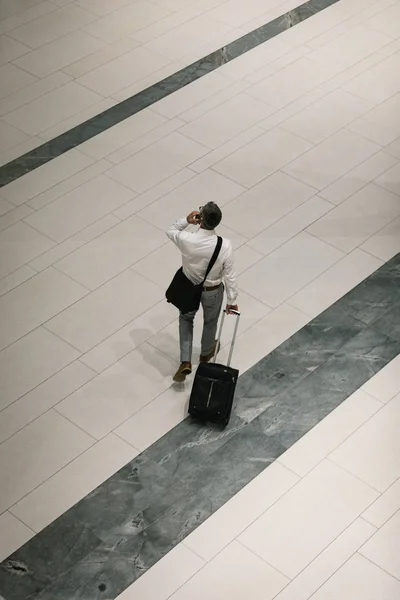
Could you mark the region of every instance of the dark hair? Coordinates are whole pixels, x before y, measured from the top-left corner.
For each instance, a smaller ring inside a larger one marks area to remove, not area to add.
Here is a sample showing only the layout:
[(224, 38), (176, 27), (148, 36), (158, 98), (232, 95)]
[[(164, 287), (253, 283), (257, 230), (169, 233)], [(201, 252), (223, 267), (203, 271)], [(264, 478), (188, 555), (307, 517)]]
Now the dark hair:
[(222, 213), (218, 205), (211, 201), (204, 205), (201, 211), (201, 222), (203, 227), (208, 230), (212, 230), (216, 228), (220, 224), (222, 217)]

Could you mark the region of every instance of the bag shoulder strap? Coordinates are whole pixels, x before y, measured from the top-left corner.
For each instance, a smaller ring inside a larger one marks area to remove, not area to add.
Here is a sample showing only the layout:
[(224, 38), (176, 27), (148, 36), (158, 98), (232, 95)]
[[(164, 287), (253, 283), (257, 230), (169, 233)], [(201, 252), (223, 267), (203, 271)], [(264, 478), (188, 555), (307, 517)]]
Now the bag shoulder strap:
[(218, 257), (222, 246), (222, 237), (218, 236), (217, 241), (217, 243), (214, 251), (208, 266), (202, 284), (204, 285), (205, 282)]

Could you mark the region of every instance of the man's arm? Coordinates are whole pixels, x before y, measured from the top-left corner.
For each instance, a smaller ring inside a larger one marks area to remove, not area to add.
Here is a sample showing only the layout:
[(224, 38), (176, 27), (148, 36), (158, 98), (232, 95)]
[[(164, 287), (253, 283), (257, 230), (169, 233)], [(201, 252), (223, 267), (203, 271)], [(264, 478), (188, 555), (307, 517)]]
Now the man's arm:
[(196, 217), (199, 213), (198, 211), (192, 211), (186, 218), (182, 218), (177, 221), (171, 226), (168, 229), (166, 233), (168, 238), (171, 240), (180, 248), (180, 236), (181, 232), (185, 230), (190, 224), (198, 224)]
[(235, 308), (237, 311), (237, 303), (236, 305), (238, 294), (237, 281), (237, 277), (235, 268), (234, 263), (233, 252), (231, 244), (229, 242), (229, 247), (227, 255), (223, 265), (223, 272), (222, 274), (226, 288), (227, 296), (227, 311), (230, 308)]

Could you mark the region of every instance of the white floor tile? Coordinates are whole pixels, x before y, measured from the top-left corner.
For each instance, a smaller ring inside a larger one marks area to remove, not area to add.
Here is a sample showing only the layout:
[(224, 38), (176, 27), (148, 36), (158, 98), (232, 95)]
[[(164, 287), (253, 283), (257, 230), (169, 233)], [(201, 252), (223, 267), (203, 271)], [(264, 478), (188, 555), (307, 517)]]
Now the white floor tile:
[(344, 65), (348, 67), (359, 62), (373, 53), (378, 51), (391, 42), (393, 38), (380, 32), (371, 29), (361, 24), (343, 33), (343, 34), (321, 46), (316, 52), (319, 52), (330, 61), (339, 61)]
[(398, 196), (372, 183), (367, 185), (351, 197), (342, 203), (309, 227), (307, 231), (344, 252), (350, 252), (365, 242), (368, 238), (399, 216), (400, 210), (400, 204)]
[(99, 373), (107, 368), (128, 354), (140, 345), (177, 318), (177, 310), (163, 299), (159, 302), (113, 334), (84, 355), (82, 356), (81, 361)]
[(381, 230), (366, 241), (361, 247), (364, 250), (384, 261), (388, 261), (400, 251), (400, 218), (397, 218), (389, 223), (386, 227), (382, 228)]
[(88, 293), (86, 289), (58, 271), (51, 267), (38, 274), (0, 298), (0, 348), (2, 349), (28, 333), (82, 298)]
[(12, 210), (14, 207), (15, 206), (3, 198), (0, 197), (0, 216), (1, 216)]
[(314, 196), (274, 223), (249, 241), (247, 245), (264, 254), (267, 255), (291, 239), (332, 209), (334, 205), (316, 196)]
[(331, 454), (331, 459), (336, 463), (355, 475), (362, 480), (382, 493), (400, 477), (400, 443), (397, 425), (400, 412), (400, 394), (390, 401), (375, 415)]
[(0, 94), (0, 99), (14, 93), (38, 80), (32, 75), (10, 63), (0, 66), (0, 79), (2, 83)]
[(51, 248), (55, 245), (54, 241), (22, 222), (18, 222), (0, 232), (0, 277), (4, 277)]
[(66, 419), (52, 410), (46, 413), (9, 439), (0, 445), (0, 469), (1, 479), (4, 483), (0, 495), (0, 504), (1, 510), (7, 509), (91, 446), (95, 442), (92, 438)]
[(190, 165), (190, 169), (191, 169), (199, 173), (209, 168), (212, 168), (214, 165), (243, 147), (257, 138), (262, 136), (265, 132), (260, 126), (254, 126), (221, 146), (217, 149), (210, 152)]
[(216, 148), (252, 126), (258, 124), (275, 110), (262, 102), (243, 93), (238, 95), (219, 106), (187, 124), (180, 130), (182, 134), (212, 149)]
[(14, 402), (6, 408), (2, 410), (0, 424), (0, 443), (9, 438), (17, 432), (33, 421), (66, 397), (86, 383), (97, 374), (79, 361), (75, 361), (48, 379)]
[[(267, 61), (266, 64), (257, 70), (246, 75), (244, 79), (248, 82), (254, 84), (258, 84), (265, 81), (268, 78), (280, 72), (303, 58), (310, 53), (310, 47), (303, 45), (299, 45), (296, 43), (294, 47), (284, 35), (281, 35), (279, 39), (284, 43), (290, 46), (290, 50), (279, 57), (270, 62)], [(300, 62), (298, 66), (306, 66), (307, 63)], [(257, 91), (261, 91), (261, 87)], [(286, 78), (288, 81), (289, 77)]]
[[(192, 210), (196, 210), (207, 201), (215, 201), (221, 208), (242, 193), (246, 189), (235, 182), (211, 170), (207, 170), (202, 173), (198, 174), (149, 205), (138, 213), (138, 216), (158, 227), (164, 231), (180, 216), (184, 217), (189, 214)], [(223, 223), (228, 225), (226, 216), (227, 212), (227, 207), (223, 211)]]
[(39, 272), (53, 265), (60, 260), (120, 223), (119, 219), (113, 215), (109, 214), (95, 222), (91, 225), (80, 231), (65, 241), (58, 244), (54, 247), (29, 263), (31, 267), (35, 269)]
[(39, 48), (26, 54), (14, 62), (15, 65), (36, 76), (42, 78), (62, 69), (84, 57), (93, 53), (104, 46), (103, 42), (80, 30), (73, 32)]
[(384, 152), (378, 152), (319, 192), (321, 197), (335, 204), (339, 204), (368, 184), (392, 167), (397, 164), (396, 158)]
[(148, 343), (145, 343), (105, 371), (62, 402), (57, 407), (58, 411), (95, 438), (100, 439), (117, 427), (167, 389), (172, 384), (172, 376), (176, 367), (173, 361)]
[(314, 148), (305, 153), (284, 168), (285, 172), (300, 180), (321, 190), (380, 150), (380, 146), (361, 137), (349, 131), (341, 130)]
[(400, 56), (396, 54), (380, 62), (375, 66), (367, 70), (345, 84), (345, 89), (350, 92), (372, 101), (378, 104), (388, 99), (392, 96), (400, 91)]
[[(163, 197), (176, 188), (187, 182), (195, 176), (195, 172), (187, 168), (185, 168), (159, 183), (142, 194), (140, 194), (114, 213), (119, 219), (124, 220)], [(176, 213), (172, 219), (176, 219)]]
[(347, 125), (368, 111), (373, 107), (372, 103), (342, 90), (336, 90), (324, 97), (287, 120), (281, 126), (285, 129), (315, 144), (320, 142)]
[(33, 48), (37, 48), (82, 27), (86, 24), (96, 19), (96, 15), (82, 9), (77, 6), (72, 5), (63, 7), (17, 28), (12, 31), (10, 35), (15, 39)]
[(102, 96), (73, 81), (72, 81), (60, 87), (7, 114), (2, 118), (10, 124), (20, 128), (21, 130), (30, 135), (36, 135), (55, 125), (73, 115), (101, 101)]
[(30, 48), (6, 35), (0, 35), (0, 64), (4, 64), (13, 61), (22, 55), (30, 51)]
[(361, 250), (357, 249), (347, 255), (289, 299), (288, 303), (309, 315), (315, 317), (343, 296), (376, 270), (382, 265), (381, 261)]
[(8, 125), (5, 121), (1, 120), (0, 123), (0, 152), (4, 152), (9, 149), (29, 140), (29, 136), (14, 127)]
[(275, 0), (268, 0), (264, 1), (256, 0), (250, 0), (245, 5), (238, 0), (230, 0), (227, 2), (222, 4), (211, 11), (212, 16), (233, 27), (239, 27), (255, 18), (264, 14), (268, 9), (273, 8), (279, 3)]
[(107, 42), (111, 42), (119, 40), (169, 15), (169, 11), (162, 7), (144, 0), (139, 0), (138, 2), (130, 3), (97, 20), (93, 23), (85, 27), (85, 30), (94, 35)]
[(376, 181), (378, 185), (400, 196), (400, 177), (399, 179), (400, 171), (400, 161), (398, 163), (378, 177)]
[(240, 276), (240, 287), (255, 297), (272, 307), (278, 306), (322, 273), (331, 267), (343, 257), (343, 253), (329, 245), (324, 243), (307, 233), (303, 232), (289, 241), (260, 261)]
[(138, 47), (131, 50), (81, 76), (77, 80), (78, 83), (93, 91), (106, 97), (111, 96), (115, 93), (140, 80), (167, 65), (169, 61), (166, 57), (154, 53), (147, 49), (142, 47)]
[(107, 172), (109, 176), (139, 193), (147, 190), (168, 177), (172, 175), (202, 156), (208, 151), (205, 147), (185, 137), (178, 133), (173, 133), (139, 152), (120, 164), (114, 167)]
[(161, 299), (162, 291), (156, 286), (139, 275), (127, 270), (118, 276), (67, 309), (57, 316), (46, 323), (48, 329), (81, 351), (86, 352), (127, 324)]
[(0, 539), (0, 561), (4, 560), (34, 536), (34, 532), (10, 513), (7, 511), (0, 515), (0, 530), (2, 531), (2, 535)]
[(98, 175), (74, 190), (66, 194), (28, 217), (25, 222), (57, 242), (63, 241), (124, 204), (134, 197), (134, 192), (103, 175)]
[(149, 570), (145, 573), (133, 584), (117, 597), (117, 600), (166, 600), (201, 569), (204, 563), (201, 559), (188, 549), (181, 543), (168, 553)]
[(302, 154), (308, 151), (311, 145), (307, 142), (279, 128), (276, 128), (262, 135), (214, 165), (215, 170), (241, 184), (249, 187), (254, 185), (283, 167)]
[(363, 513), (362, 517), (367, 521), (376, 527), (381, 527), (394, 515), (400, 510), (400, 478), (391, 486)]
[(56, 10), (56, 4), (38, 0), (32, 3), (29, 9), (26, 5), (22, 7), (17, 2), (13, 2), (4, 7), (4, 20), (2, 21), (0, 31), (2, 33), (10, 31), (21, 25), (50, 12)]
[(210, 561), (288, 491), (300, 478), (276, 462), (273, 463), (258, 476), (241, 490), (221, 508), (210, 517), (185, 539), (184, 543), (198, 555), (205, 560)]
[(11, 94), (0, 99), (0, 115), (4, 115), (27, 103), (64, 84), (72, 79), (66, 74), (61, 72), (57, 72), (49, 76), (34, 82)]
[(130, 444), (136, 447), (141, 451), (145, 450), (167, 433), (187, 417), (187, 411), (188, 401), (190, 394), (190, 387), (193, 382), (193, 376), (188, 378), (183, 384), (176, 384), (171, 386), (157, 397), (127, 420), (121, 425), (115, 429), (115, 433)]
[(368, 381), (364, 385), (362, 389), (382, 402), (386, 403), (399, 393), (400, 393), (400, 380), (399, 376), (400, 362), (400, 355), (390, 362)]
[(243, 533), (238, 539), (274, 567), (291, 578), (295, 577), (331, 543), (339, 534), (343, 532), (366, 507), (377, 497), (377, 493), (368, 486), (331, 462), (325, 460), (298, 483)]
[[(78, 357), (79, 353), (70, 346), (43, 328), (38, 328), (0, 353), (0, 384), (1, 409), (6, 407), (70, 363)], [(23, 372), (18, 366), (24, 365)]]
[(400, 593), (400, 582), (372, 563), (358, 554), (356, 554), (326, 582), (312, 597), (316, 600), (334, 600), (340, 597), (353, 598), (361, 598), (364, 600), (376, 600), (376, 598), (381, 598), (385, 600), (396, 600)]
[(399, 38), (399, 31), (396, 25), (400, 20), (400, 8), (397, 3), (395, 3), (385, 10), (379, 12), (373, 16), (366, 22), (366, 26), (373, 29), (395, 38)]
[(385, 151), (390, 154), (390, 155), (399, 159), (400, 159), (400, 138), (399, 136), (396, 140), (387, 146), (386, 145)]
[[(35, 210), (39, 210), (64, 195), (78, 188), (95, 177), (103, 173), (106, 169), (110, 168), (111, 163), (105, 160), (101, 160), (94, 162), (80, 152), (80, 156), (85, 167), (53, 185), (49, 188), (37, 194), (27, 201), (27, 205)], [(86, 161), (89, 161), (89, 166), (86, 166)]]
[(226, 548), (174, 594), (170, 598), (174, 600), (199, 600), (206, 597), (210, 600), (219, 600), (223, 598), (229, 598), (233, 600), (239, 600), (247, 595), (254, 600), (270, 600), (289, 582), (284, 576), (251, 552), (235, 541)]
[(93, 160), (81, 153), (77, 149), (73, 149), (25, 175), (2, 188), (2, 196), (17, 206), (18, 206), (65, 180), (92, 164)]
[(179, 116), (184, 122), (190, 122), (199, 118), (208, 112), (228, 101), (232, 98), (246, 91), (249, 87), (249, 83), (242, 81), (237, 81), (219, 91), (215, 94), (181, 113)]
[(141, 219), (134, 216), (111, 229), (56, 263), (57, 268), (90, 289), (95, 289), (126, 269), (136, 262), (164, 244), (166, 237), (164, 233)]
[[(118, 165), (138, 153), (165, 138), (170, 134), (174, 132), (182, 126), (184, 122), (178, 118), (173, 118), (163, 123), (145, 134), (113, 152), (107, 157), (110, 162), (115, 165)], [(174, 173), (171, 178), (175, 175), (178, 173)], [(156, 183), (159, 185), (160, 181)]]
[(133, 49), (138, 46), (138, 42), (128, 37), (106, 45), (99, 50), (67, 66), (62, 71), (75, 79), (103, 65)]
[(292, 471), (303, 477), (362, 425), (382, 407), (381, 403), (361, 390), (358, 390), (347, 399), (337, 408), (315, 426), (304, 436), (279, 457), (278, 461)]
[(375, 531), (375, 528), (361, 518), (357, 519), (340, 535), (283, 590), (276, 598), (276, 600), (308, 600), (341, 566), (345, 564), (367, 539), (371, 537)]
[(29, 279), (35, 275), (36, 275), (36, 271), (30, 267), (26, 265), (24, 265), (11, 273), (9, 276), (3, 277), (0, 281), (0, 296), (5, 294)]
[(11, 508), (12, 514), (19, 518), (37, 533), (60, 516), (104, 481), (138, 455), (138, 451), (112, 433), (92, 446), (23, 498)]
[(252, 238), (301, 205), (315, 194), (316, 190), (291, 177), (280, 171), (277, 171), (229, 203), (224, 209), (223, 218), (225, 224), (248, 238)]
[[(202, 48), (208, 42), (215, 42), (216, 47), (221, 46), (221, 38), (232, 31), (230, 27), (212, 18), (212, 14), (209, 12), (202, 15), (198, 15), (184, 23), (172, 28), (167, 32), (160, 31), (160, 35), (145, 44), (145, 48), (149, 49), (153, 52), (168, 57), (171, 61), (179, 59), (190, 53)], [(133, 36), (140, 40), (140, 31), (138, 36)]]
[(400, 134), (400, 120), (398, 117), (400, 109), (400, 92), (375, 108), (348, 126), (348, 129), (363, 136), (368, 139), (383, 146), (387, 145), (395, 141)]
[(244, 244), (234, 251), (234, 258), (235, 270), (240, 279), (240, 275), (261, 260), (265, 256), (249, 246)]
[[(249, 88), (248, 93), (276, 108), (281, 109), (302, 96), (320, 85), (329, 78), (329, 72), (326, 64), (312, 60), (307, 57), (302, 57), (281, 69), (277, 72)], [(334, 71), (331, 76), (337, 72), (338, 71)]]
[(105, 157), (160, 126), (167, 121), (166, 119), (152, 110), (145, 109), (97, 135), (80, 146), (81, 151), (98, 160)]
[(21, 204), (23, 205), (18, 206), (7, 212), (7, 213), (0, 217), (0, 232), (5, 230), (16, 224), (24, 218), (31, 214), (34, 210), (26, 204)]

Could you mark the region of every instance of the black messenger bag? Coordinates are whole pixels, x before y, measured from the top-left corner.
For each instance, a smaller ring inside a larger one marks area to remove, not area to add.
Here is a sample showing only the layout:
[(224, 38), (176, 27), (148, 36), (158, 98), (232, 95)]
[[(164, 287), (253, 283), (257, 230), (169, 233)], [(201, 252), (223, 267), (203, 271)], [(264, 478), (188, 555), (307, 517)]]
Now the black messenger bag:
[(173, 304), (183, 314), (198, 310), (200, 306), (201, 297), (204, 287), (205, 282), (219, 255), (222, 245), (222, 238), (218, 235), (216, 247), (207, 268), (203, 281), (199, 284), (193, 284), (185, 275), (182, 267), (177, 271), (172, 281), (165, 294), (168, 303)]

